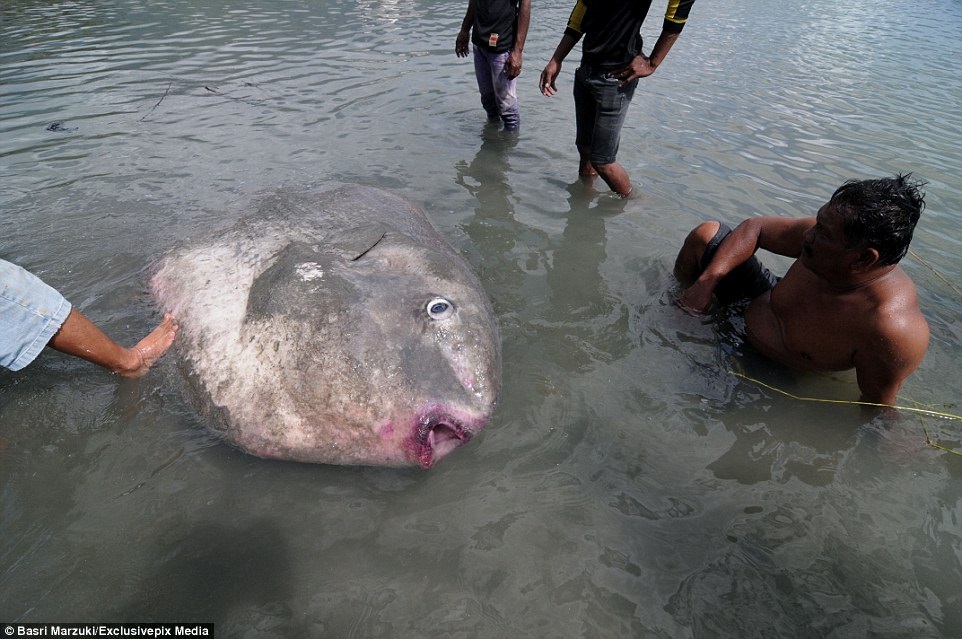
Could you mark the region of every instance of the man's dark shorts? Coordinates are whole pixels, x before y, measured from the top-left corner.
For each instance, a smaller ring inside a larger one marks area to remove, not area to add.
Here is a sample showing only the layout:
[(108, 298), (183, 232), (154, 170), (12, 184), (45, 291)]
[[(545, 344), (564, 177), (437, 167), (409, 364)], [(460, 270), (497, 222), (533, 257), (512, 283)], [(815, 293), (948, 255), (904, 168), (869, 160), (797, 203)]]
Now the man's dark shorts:
[(621, 86), (621, 81), (608, 75), (608, 71), (583, 64), (576, 69), (573, 89), (576, 115), (576, 144), (579, 149), (590, 148), (591, 152), (589, 159), (595, 166), (605, 165), (615, 162), (619, 148), (621, 131), (626, 117), (627, 111), (638, 83), (638, 78)]
[[(721, 303), (726, 304), (744, 300), (752, 300), (774, 287), (780, 278), (776, 276), (754, 256), (737, 267), (719, 282), (714, 294)], [(720, 245), (733, 230), (723, 223), (719, 223), (719, 229), (710, 241), (707, 246), (700, 265), (702, 270), (706, 268)]]

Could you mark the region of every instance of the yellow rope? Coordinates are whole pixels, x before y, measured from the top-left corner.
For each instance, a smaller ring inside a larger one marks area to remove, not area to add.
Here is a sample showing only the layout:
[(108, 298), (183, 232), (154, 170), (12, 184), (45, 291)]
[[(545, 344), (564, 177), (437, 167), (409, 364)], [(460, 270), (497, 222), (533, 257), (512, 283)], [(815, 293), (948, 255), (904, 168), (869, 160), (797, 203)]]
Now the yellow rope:
[[(925, 415), (962, 421), (962, 416), (949, 413), (898, 405), (846, 400), (836, 400), (820, 398), (802, 397), (764, 383), (759, 380), (730, 369), (728, 373), (739, 377), (763, 387), (796, 400), (824, 403), (844, 404), (888, 408), (915, 413), (921, 416)], [(924, 419), (920, 417), (927, 444), (933, 447), (953, 454), (962, 457), (962, 453), (938, 444), (932, 440), (925, 425)]]
[(916, 252), (909, 248), (909, 254), (917, 261), (928, 269), (939, 279), (953, 290), (957, 294), (962, 298), (962, 290), (961, 290), (929, 264), (920, 256)]
[(730, 370), (729, 373), (747, 380), (773, 391), (777, 392), (794, 399), (804, 401), (811, 401), (825, 403), (834, 403), (889, 408), (929, 415), (942, 418), (958, 420), (962, 421), (962, 416), (948, 413), (897, 405), (847, 400), (836, 400), (820, 398), (802, 397), (798, 396), (772, 386), (743, 374)]
[[(962, 416), (949, 413), (898, 405), (845, 400), (834, 400), (821, 398), (801, 397), (764, 383), (759, 380), (730, 369), (729, 373), (796, 400), (826, 403), (845, 404), (887, 408), (919, 414), (927, 444), (933, 447), (953, 454), (962, 457), (962, 452), (951, 449), (941, 445), (932, 440), (930, 436), (924, 420), (925, 415), (947, 419), (962, 420)], [(962, 298), (962, 291), (958, 287), (939, 272), (913, 250), (909, 249), (908, 253), (919, 263), (927, 269)]]
[(931, 438), (926, 427), (924, 419), (920, 417), (927, 444), (930, 446), (943, 451), (962, 457), (962, 452), (957, 451), (939, 444), (933, 440)]

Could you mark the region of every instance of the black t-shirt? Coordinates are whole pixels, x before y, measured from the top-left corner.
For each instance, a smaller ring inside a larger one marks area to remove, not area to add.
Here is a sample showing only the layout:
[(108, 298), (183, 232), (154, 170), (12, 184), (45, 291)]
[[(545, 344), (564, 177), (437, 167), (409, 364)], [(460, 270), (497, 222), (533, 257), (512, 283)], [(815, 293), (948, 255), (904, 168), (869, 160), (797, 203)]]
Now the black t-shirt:
[[(624, 67), (642, 51), (643, 41), (639, 31), (650, 9), (651, 0), (578, 0), (569, 18), (566, 32), (578, 38), (584, 35), (582, 46), (582, 60), (584, 64), (604, 69), (616, 69)], [(689, 11), (695, 0), (669, 0), (663, 27), (668, 32), (681, 32)]]
[(472, 33), (472, 42), (476, 45), (498, 53), (510, 50), (514, 46), (518, 7), (518, 0), (477, 0)]

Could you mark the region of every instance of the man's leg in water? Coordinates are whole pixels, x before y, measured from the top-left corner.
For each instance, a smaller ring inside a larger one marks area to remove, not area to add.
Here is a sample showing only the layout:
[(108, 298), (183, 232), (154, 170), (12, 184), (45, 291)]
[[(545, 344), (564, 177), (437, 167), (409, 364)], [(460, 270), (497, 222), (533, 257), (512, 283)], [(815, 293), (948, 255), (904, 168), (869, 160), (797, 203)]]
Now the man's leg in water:
[(579, 155), (579, 169), (578, 174), (585, 186), (591, 186), (597, 176), (597, 172), (591, 163), (591, 149), (592, 133), (595, 117), (595, 102), (585, 79), (586, 73), (580, 66), (576, 71), (573, 90), (576, 124), (576, 145)]
[(122, 347), (111, 339), (76, 309), (71, 309), (70, 314), (47, 345), (57, 350), (84, 359), (126, 377), (140, 377), (168, 350), (174, 340), (179, 327), (171, 315), (167, 314), (159, 325), (136, 345), (130, 348)]
[(630, 178), (622, 166), (616, 162), (597, 166), (591, 161), (591, 147), (579, 147), (579, 177), (586, 186), (593, 185), (595, 178), (600, 175), (607, 185), (615, 192), (624, 197), (628, 197), (632, 190)]
[(579, 176), (587, 177), (597, 173), (611, 189), (623, 197), (630, 195), (632, 187), (627, 171), (616, 161), (620, 140), (621, 129), (637, 84), (637, 79), (622, 86), (619, 80), (608, 77), (607, 72), (583, 66), (576, 71), (574, 93), (576, 110), (577, 142), (580, 156)]
[(630, 178), (626, 171), (621, 165), (616, 162), (612, 162), (607, 164), (592, 164), (597, 172), (609, 187), (613, 191), (626, 199), (631, 193), (632, 189)]
[(517, 94), (517, 78), (509, 79), (504, 70), (509, 55), (508, 51), (498, 54), (489, 54), (493, 88), (496, 97), (498, 112), (503, 123), (505, 131), (517, 131), (520, 127), (520, 109)]
[(499, 121), (500, 117), (489, 55), (481, 47), (473, 46), (475, 71), (482, 105), (487, 114), (488, 120), (491, 122)]
[(579, 156), (579, 176), (584, 184), (588, 186), (592, 185), (598, 174), (590, 160), (591, 151), (590, 147), (582, 147), (578, 146)]

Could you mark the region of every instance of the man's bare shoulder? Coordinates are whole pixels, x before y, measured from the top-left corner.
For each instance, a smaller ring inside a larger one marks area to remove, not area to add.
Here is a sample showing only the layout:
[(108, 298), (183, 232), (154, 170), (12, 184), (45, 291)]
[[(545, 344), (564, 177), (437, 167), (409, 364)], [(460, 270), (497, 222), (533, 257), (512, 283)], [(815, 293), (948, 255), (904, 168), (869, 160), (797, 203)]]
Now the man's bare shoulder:
[(930, 328), (919, 306), (916, 287), (909, 277), (903, 273), (898, 279), (893, 281), (873, 313), (865, 317), (866, 322), (861, 343), (856, 351), (855, 366), (863, 401), (893, 405), (897, 400), (897, 393), (903, 383), (921, 364), (926, 354), (930, 339)]
[(866, 292), (874, 304), (878, 321), (882, 323), (893, 321), (898, 324), (907, 322), (911, 323), (926, 322), (919, 305), (917, 288), (913, 280), (899, 267), (895, 267), (883, 280), (867, 288)]
[(871, 312), (862, 314), (866, 328), (866, 337), (878, 344), (881, 351), (896, 355), (901, 359), (921, 361), (927, 348), (930, 335), (929, 326), (919, 305), (917, 288), (912, 280), (901, 268), (896, 267), (880, 285), (871, 287)]

